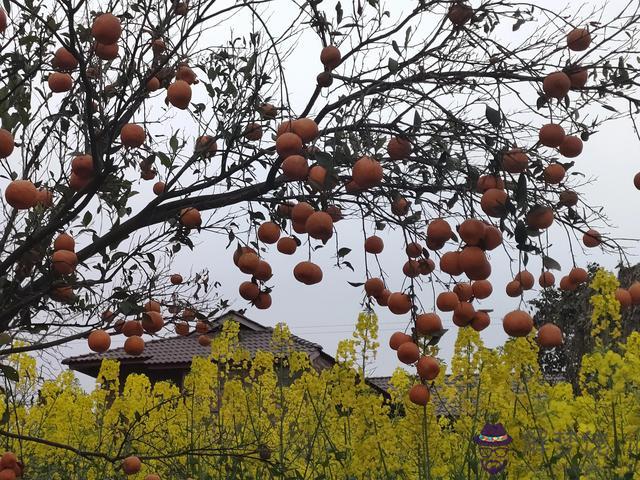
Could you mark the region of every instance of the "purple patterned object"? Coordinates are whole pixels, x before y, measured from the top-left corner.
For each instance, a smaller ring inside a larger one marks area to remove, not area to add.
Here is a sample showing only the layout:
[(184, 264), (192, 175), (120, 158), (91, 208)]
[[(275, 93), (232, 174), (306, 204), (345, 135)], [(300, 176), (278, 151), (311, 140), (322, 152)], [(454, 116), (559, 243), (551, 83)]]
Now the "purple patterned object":
[(502, 446), (510, 444), (512, 442), (512, 438), (507, 433), (504, 427), (501, 423), (495, 424), (491, 424), (487, 423), (483, 428), (480, 434), (476, 435), (474, 438), (476, 444), (486, 446)]
[(487, 423), (479, 434), (474, 437), (474, 441), (479, 447), (480, 463), (484, 470), (492, 476), (501, 472), (506, 468), (508, 457), (508, 445), (512, 442), (512, 438), (508, 435), (503, 425), (499, 423), (495, 424)]

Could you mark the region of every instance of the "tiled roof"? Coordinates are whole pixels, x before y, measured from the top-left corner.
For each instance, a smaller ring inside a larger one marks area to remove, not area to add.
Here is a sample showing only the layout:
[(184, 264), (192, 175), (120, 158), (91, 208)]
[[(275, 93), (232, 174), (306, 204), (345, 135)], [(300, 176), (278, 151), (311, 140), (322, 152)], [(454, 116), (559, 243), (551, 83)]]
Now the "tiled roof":
[(559, 383), (568, 381), (566, 375), (562, 373), (550, 373), (544, 374), (543, 372), (543, 378), (549, 383), (553, 385)]
[[(455, 416), (457, 413), (457, 407), (454, 405), (449, 405), (445, 403), (439, 391), (439, 388), (432, 384), (428, 386), (431, 392), (431, 401), (434, 406), (435, 404), (435, 413), (439, 416)], [(390, 384), (391, 377), (368, 377), (366, 381), (383, 391), (388, 393), (392, 387)], [(449, 383), (451, 381), (448, 376), (445, 379), (445, 383)]]
[(386, 392), (387, 392), (390, 386), (389, 383), (391, 377), (367, 377), (366, 379), (369, 383)]
[[(429, 388), (431, 392), (431, 401), (435, 406), (435, 413), (439, 416), (457, 416), (459, 411), (459, 405), (455, 400), (451, 402), (447, 402), (445, 398), (441, 395), (440, 387), (430, 383)], [(367, 382), (372, 385), (381, 390), (388, 393), (391, 388), (393, 388), (390, 384), (391, 377), (367, 377)], [(562, 374), (546, 375), (543, 379), (552, 384), (567, 381)], [(447, 374), (444, 379), (445, 386), (456, 386), (456, 381), (451, 375)], [(477, 385), (474, 381), (472, 385)]]
[[(138, 356), (133, 356), (126, 353), (123, 348), (112, 349), (103, 354), (93, 353), (67, 358), (62, 362), (73, 367), (99, 362), (103, 359), (113, 359), (128, 363), (148, 366), (182, 364), (189, 364), (194, 356), (207, 357), (211, 354), (211, 348), (207, 346), (201, 346), (198, 342), (198, 334), (193, 333), (188, 336), (179, 336), (152, 340), (145, 343), (144, 352)], [(252, 356), (258, 351), (272, 351), (271, 343), (273, 330), (271, 327), (264, 327), (261, 331), (241, 329), (239, 333), (240, 347), (249, 351)], [(291, 334), (293, 350), (305, 352), (312, 356), (321, 352), (323, 348), (318, 344), (314, 343)], [(214, 337), (220, 332), (219, 328), (213, 328), (209, 335)]]

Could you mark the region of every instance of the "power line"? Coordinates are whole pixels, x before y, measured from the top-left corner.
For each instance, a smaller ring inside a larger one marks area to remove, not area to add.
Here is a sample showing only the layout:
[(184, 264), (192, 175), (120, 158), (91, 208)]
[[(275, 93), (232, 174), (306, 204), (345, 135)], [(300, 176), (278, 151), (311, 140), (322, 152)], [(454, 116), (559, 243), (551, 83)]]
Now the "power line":
[[(296, 330), (303, 329), (310, 329), (319, 328), (318, 325), (300, 325), (290, 324), (286, 324), (291, 330), (296, 329)], [(385, 321), (379, 323), (383, 326), (388, 325), (408, 325), (412, 321)], [(349, 323), (345, 324), (331, 324), (330, 327), (351, 327), (355, 328), (356, 323)], [(454, 327), (455, 325), (452, 320), (446, 320), (446, 319), (442, 321), (443, 325)], [(490, 323), (489, 326), (494, 326), (498, 325), (498, 323)], [(325, 331), (325, 329), (322, 330)]]
[[(330, 334), (344, 334), (353, 333), (355, 330), (330, 330), (324, 329), (317, 331), (305, 331), (304, 334), (307, 335)], [(378, 331), (380, 332), (393, 331), (397, 331), (399, 328), (379, 328)], [(447, 324), (443, 323), (443, 326), (448, 327), (458, 327), (453, 324)], [(501, 325), (497, 324), (491, 324), (487, 327), (501, 327)], [(295, 330), (291, 329), (292, 333), (295, 334)]]

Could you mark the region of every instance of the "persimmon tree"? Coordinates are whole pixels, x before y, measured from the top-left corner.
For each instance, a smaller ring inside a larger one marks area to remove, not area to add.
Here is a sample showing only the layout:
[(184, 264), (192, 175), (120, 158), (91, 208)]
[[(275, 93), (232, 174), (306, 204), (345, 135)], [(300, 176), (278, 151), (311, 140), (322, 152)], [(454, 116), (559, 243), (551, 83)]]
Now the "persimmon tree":
[[(491, 322), (487, 311), (475, 308), (474, 301), (492, 295), (490, 250), (504, 248), (520, 272), (506, 287), (515, 298), (534, 286), (535, 278), (526, 268), (530, 255), (542, 255), (541, 287), (551, 287), (560, 264), (548, 256), (548, 229), (564, 229), (572, 247), (618, 249), (616, 241), (597, 232), (607, 219), (580, 196), (579, 154), (589, 149), (588, 140), (607, 119), (635, 118), (639, 105), (636, 58), (639, 10), (633, 3), (585, 17), (570, 18), (534, 4), (487, 0), (470, 6), (459, 1), (368, 2), (186, 1), (5, 1), (3, 20), (2, 131), (0, 137), (4, 194), (4, 232), (0, 241), (1, 329), (11, 337), (37, 328), (43, 337), (31, 348), (45, 348), (52, 328), (58, 343), (93, 332), (92, 349), (105, 351), (110, 333), (128, 334), (129, 353), (138, 354), (144, 350), (143, 331), (155, 335), (164, 329), (163, 306), (182, 335), (190, 332), (190, 323), (213, 307), (210, 289), (204, 305), (193, 305), (192, 288), (210, 287), (206, 272), (177, 292), (168, 281), (172, 256), (205, 232), (227, 236), (236, 265), (247, 276), (238, 293), (259, 309), (271, 306), (271, 260), (282, 253), (301, 257), (292, 274), (304, 285), (322, 281), (322, 267), (313, 262), (317, 245), (334, 246), (339, 265), (361, 274), (364, 302), (388, 307), (395, 314), (407, 316), (408, 333), (394, 335), (392, 345), (402, 362), (415, 364), (443, 330), (438, 311), (452, 312), (455, 325), (483, 329)], [(342, 218), (360, 219), (367, 259), (362, 267), (347, 261), (349, 249), (332, 240)], [(401, 232), (406, 244), (406, 264), (384, 267), (374, 260), (389, 232)], [(514, 336), (529, 335), (534, 324), (529, 314), (518, 309), (504, 317), (505, 332)], [(562, 343), (562, 332), (555, 324), (540, 327), (539, 341), (544, 347)], [(304, 67), (286, 62), (296, 48), (313, 53)], [(587, 279), (577, 267), (559, 285), (569, 289)], [(429, 389), (420, 384), (410, 397), (419, 404), (427, 401)], [(303, 99), (299, 93), (302, 75), (311, 87)], [(124, 326), (114, 319), (130, 318)]]

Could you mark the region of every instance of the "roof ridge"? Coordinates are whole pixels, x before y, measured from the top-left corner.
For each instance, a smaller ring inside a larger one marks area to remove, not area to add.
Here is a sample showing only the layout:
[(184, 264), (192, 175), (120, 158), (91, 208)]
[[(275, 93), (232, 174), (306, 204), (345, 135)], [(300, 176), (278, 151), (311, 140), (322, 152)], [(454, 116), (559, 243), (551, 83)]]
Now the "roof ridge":
[[(90, 352), (84, 354), (65, 358), (60, 362), (63, 364), (68, 364), (74, 362), (81, 361), (88, 358), (102, 355), (102, 353), (94, 352)], [(135, 356), (128, 354), (127, 355), (138, 360), (148, 360), (153, 358), (153, 355), (143, 353)], [(116, 347), (118, 348), (110, 349), (105, 353), (111, 353), (120, 351), (124, 352), (124, 347)], [(99, 360), (113, 359), (109, 357), (104, 357)]]
[(321, 350), (323, 350), (323, 347), (319, 344), (305, 339), (294, 334), (291, 334), (294, 338), (304, 343), (317, 347)]

